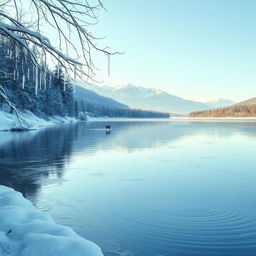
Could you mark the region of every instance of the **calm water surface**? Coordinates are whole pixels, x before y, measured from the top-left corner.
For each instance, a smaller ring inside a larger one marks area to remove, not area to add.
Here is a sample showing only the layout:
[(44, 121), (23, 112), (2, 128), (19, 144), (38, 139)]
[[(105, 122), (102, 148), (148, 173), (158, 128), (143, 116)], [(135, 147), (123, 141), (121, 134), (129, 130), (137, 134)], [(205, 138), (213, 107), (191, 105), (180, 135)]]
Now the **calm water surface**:
[(18, 189), (41, 210), (49, 213), (57, 222), (71, 227), (82, 236), (99, 244), (106, 256), (137, 256), (220, 255), (256, 255), (256, 122), (199, 122), (181, 121), (177, 122), (135, 121), (116, 121), (111, 123), (113, 129), (110, 134), (103, 131), (104, 122), (82, 123), (60, 126), (22, 133), (0, 132), (0, 183)]

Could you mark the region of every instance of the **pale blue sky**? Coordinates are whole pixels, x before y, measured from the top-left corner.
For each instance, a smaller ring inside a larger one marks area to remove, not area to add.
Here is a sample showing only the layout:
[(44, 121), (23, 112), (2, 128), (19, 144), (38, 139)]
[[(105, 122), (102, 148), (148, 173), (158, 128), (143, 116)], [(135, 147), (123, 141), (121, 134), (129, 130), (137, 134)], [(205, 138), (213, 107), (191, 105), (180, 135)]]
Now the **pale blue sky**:
[[(129, 83), (142, 86), (161, 89), (175, 95), (190, 99), (201, 101), (220, 98), (227, 98), (237, 101), (256, 96), (256, 0), (126, 0), (102, 0), (107, 10), (98, 12), (99, 23), (89, 28), (93, 33), (100, 37), (105, 35), (106, 39), (97, 41), (100, 46), (110, 46), (113, 51), (121, 51), (125, 53), (111, 58), (111, 73), (109, 78), (107, 71), (108, 67), (106, 58), (96, 55), (94, 60), (97, 67), (101, 69), (98, 73), (97, 80), (103, 80), (104, 84), (116, 86)], [(58, 45), (56, 41), (56, 32), (46, 28), (50, 38), (54, 44)]]
[(131, 0), (127, 1), (115, 0), (104, 0), (107, 12), (102, 11), (98, 13), (100, 23), (91, 29), (98, 35), (108, 37), (98, 43), (103, 46), (108, 45), (113, 49), (125, 52), (123, 55), (112, 57), (111, 64), (111, 74), (108, 78), (106, 60), (96, 57), (96, 63), (103, 69), (98, 74), (98, 79), (104, 79), (104, 84), (115, 85), (130, 83), (141, 86), (158, 88), (179, 96), (196, 100), (205, 100), (219, 98), (229, 98), (237, 101), (256, 96), (256, 0), (163, 0), (159, 1), (147, 0)]

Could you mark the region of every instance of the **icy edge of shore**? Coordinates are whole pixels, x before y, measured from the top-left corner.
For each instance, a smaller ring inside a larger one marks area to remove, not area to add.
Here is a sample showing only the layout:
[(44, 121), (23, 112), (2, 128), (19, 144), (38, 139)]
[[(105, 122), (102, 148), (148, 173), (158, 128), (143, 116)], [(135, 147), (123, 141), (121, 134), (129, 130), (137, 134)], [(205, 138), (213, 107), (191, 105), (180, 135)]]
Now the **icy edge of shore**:
[[(57, 123), (66, 122), (75, 122), (78, 120), (77, 119), (69, 117), (53, 116), (47, 118), (47, 120), (44, 119), (37, 116), (31, 112), (26, 110), (27, 111), (19, 111), (19, 115), (22, 121), (22, 124), (24, 128), (29, 129), (37, 129), (44, 126), (49, 126), (53, 125)], [(0, 110), (0, 131), (14, 129), (19, 127), (19, 123), (17, 118), (15, 114), (11, 114)]]
[(8, 187), (2, 186), (0, 184), (0, 255), (21, 256), (103, 256), (101, 249), (95, 244), (77, 235), (72, 229), (55, 223), (50, 216), (45, 213), (41, 212), (33, 206), (31, 202), (24, 198), (22, 194)]

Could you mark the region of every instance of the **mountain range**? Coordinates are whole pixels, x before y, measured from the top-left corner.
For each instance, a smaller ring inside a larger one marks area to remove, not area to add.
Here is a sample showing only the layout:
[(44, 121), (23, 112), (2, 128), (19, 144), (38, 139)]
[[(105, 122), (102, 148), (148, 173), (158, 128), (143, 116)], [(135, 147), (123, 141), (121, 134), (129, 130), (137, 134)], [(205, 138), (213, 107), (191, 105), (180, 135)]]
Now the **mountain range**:
[(98, 106), (112, 107), (115, 108), (128, 108), (128, 106), (115, 100), (111, 98), (100, 95), (97, 93), (84, 87), (77, 85), (76, 84), (75, 94), (75, 98), (78, 102), (80, 101), (84, 101), (91, 104)]
[(94, 84), (82, 82), (77, 83), (82, 87), (88, 89), (95, 92), (100, 95), (111, 98), (118, 102), (120, 102), (130, 107), (135, 108), (167, 112), (174, 113), (182, 115), (190, 113), (190, 112), (204, 110), (229, 105), (234, 103), (231, 101), (222, 99), (206, 103), (189, 100), (173, 95), (158, 89), (150, 88), (146, 88), (141, 86), (137, 86), (129, 84), (122, 86), (114, 87), (105, 85), (101, 86)]
[(135, 109), (131, 108), (127, 105), (119, 102), (111, 98), (100, 95), (93, 91), (77, 85), (75, 87), (75, 99), (77, 108), (80, 112), (79, 113), (79, 118), (83, 119), (85, 118), (84, 114), (85, 112), (90, 113), (91, 116), (105, 116), (112, 117), (145, 118), (169, 118), (171, 113), (165, 113), (158, 111), (152, 111), (140, 109)]
[(199, 111), (193, 112), (188, 115), (191, 117), (201, 118), (204, 117), (211, 117), (218, 118), (223, 117), (227, 118), (230, 117), (241, 118), (252, 117), (256, 117), (256, 97), (249, 99), (232, 105), (227, 107), (218, 108), (209, 110)]
[(227, 99), (221, 99), (223, 98), (215, 100), (204, 102), (212, 108), (218, 108), (225, 107), (235, 104), (235, 102), (231, 100)]
[(247, 100), (240, 102), (234, 105), (256, 105), (256, 97), (252, 97), (254, 98), (251, 98)]

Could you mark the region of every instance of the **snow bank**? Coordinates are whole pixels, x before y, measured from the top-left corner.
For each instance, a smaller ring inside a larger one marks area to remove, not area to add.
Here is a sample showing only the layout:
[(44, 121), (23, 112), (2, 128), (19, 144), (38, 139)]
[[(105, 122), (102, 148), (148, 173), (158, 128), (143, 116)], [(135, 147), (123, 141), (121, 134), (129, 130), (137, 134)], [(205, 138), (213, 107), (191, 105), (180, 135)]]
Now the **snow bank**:
[(0, 186), (0, 255), (21, 256), (103, 256), (100, 248), (95, 244), (80, 237), (72, 229), (57, 224), (47, 215), (41, 212), (34, 207), (31, 202), (26, 199), (18, 192), (10, 188), (4, 186)]
[[(67, 117), (54, 116), (50, 117), (46, 120), (42, 118), (40, 118), (31, 112), (29, 111), (19, 111), (19, 114), (23, 122), (22, 122), (25, 127), (26, 128), (33, 129), (37, 129), (40, 127), (45, 126), (49, 126), (62, 122), (75, 122), (76, 120), (75, 118)], [(19, 124), (16, 116), (13, 114), (8, 113), (0, 110), (0, 130), (10, 130), (10, 129), (19, 127)]]

